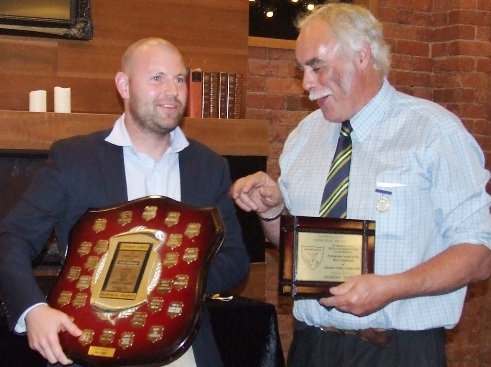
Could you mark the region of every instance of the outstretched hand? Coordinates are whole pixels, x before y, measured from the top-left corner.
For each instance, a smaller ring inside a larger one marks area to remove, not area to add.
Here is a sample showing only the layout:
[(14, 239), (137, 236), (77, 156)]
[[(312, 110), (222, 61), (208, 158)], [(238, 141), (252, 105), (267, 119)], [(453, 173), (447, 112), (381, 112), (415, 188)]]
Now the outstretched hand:
[(230, 190), (230, 194), (240, 208), (248, 212), (253, 211), (261, 214), (266, 213), (270, 210), (284, 205), (282, 196), (277, 183), (264, 172), (260, 171), (237, 180), (232, 186)]
[(76, 337), (80, 336), (82, 332), (70, 319), (66, 314), (62, 312), (45, 305), (40, 305), (35, 307), (27, 313), (26, 318), (27, 330), (27, 334), (30, 347), (38, 352), (47, 360), (52, 364), (57, 363), (65, 365), (74, 363), (64, 353), (60, 344), (58, 334), (61, 332), (67, 332)]

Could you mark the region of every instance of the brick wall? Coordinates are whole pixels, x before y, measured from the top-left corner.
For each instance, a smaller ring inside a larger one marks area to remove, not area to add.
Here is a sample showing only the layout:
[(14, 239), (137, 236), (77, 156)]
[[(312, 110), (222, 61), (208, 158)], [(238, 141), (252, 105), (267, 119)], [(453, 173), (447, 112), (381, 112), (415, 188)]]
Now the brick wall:
[[(392, 69), (388, 79), (398, 90), (437, 102), (457, 114), (482, 147), (487, 159), (487, 168), (491, 168), (491, 0), (378, 0), (378, 18), (384, 23), (384, 33), (391, 45), (393, 54)], [(270, 119), (270, 153), (268, 161), (268, 172), (275, 178), (279, 176), (278, 158), (288, 133), (297, 125), (298, 121), (316, 107), (304, 96), (301, 84), (301, 75), (295, 70), (294, 51), (288, 48), (264, 47), (249, 47), (249, 73), (247, 83), (247, 118)], [(467, 296), (462, 319), (455, 329), (447, 332), (448, 367), (491, 366), (491, 279), (471, 285)], [(291, 301), (283, 297), (277, 298), (277, 253), (273, 250), (267, 250), (267, 299), (277, 306), (283, 347), (285, 354), (291, 341), (292, 328)]]

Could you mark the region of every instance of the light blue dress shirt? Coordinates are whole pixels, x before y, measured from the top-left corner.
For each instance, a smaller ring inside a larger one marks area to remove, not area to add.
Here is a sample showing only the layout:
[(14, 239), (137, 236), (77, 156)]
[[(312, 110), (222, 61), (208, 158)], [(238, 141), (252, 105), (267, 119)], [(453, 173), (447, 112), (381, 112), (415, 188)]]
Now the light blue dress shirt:
[(124, 124), (124, 113), (116, 122), (111, 132), (105, 140), (111, 143), (123, 147), (125, 169), (128, 197), (131, 200), (151, 195), (157, 195), (166, 196), (175, 200), (180, 201), (181, 197), (180, 184), (180, 175), (178, 153), (188, 146), (189, 143), (181, 129), (178, 127), (170, 133), (170, 146), (159, 161), (155, 163), (154, 159), (147, 155), (136, 151), (132, 144), (131, 140)]
[[(131, 200), (151, 195), (157, 195), (166, 196), (175, 200), (180, 201), (181, 197), (180, 182), (179, 157), (178, 153), (187, 147), (189, 143), (181, 129), (178, 127), (170, 133), (170, 146), (159, 161), (155, 163), (154, 159), (147, 155), (139, 152), (134, 148), (124, 123), (124, 113), (116, 122), (110, 134), (105, 140), (111, 143), (123, 147), (124, 163), (127, 187), (128, 199)], [(169, 365), (167, 367), (196, 367), (194, 356), (191, 346), (183, 355)]]
[[(453, 245), (461, 243), (483, 244), (491, 248), (491, 232), (490, 199), (484, 188), (491, 175), (484, 168), (484, 159), (481, 149), (456, 116), (437, 104), (398, 92), (385, 80), (379, 93), (351, 119), (353, 144), (348, 201), (348, 218), (376, 220), (375, 274), (399, 273), (420, 264)], [(292, 215), (317, 217), (324, 187), (336, 146), (341, 124), (326, 121), (318, 109), (305, 118), (289, 136), (280, 159), (281, 176), (279, 182), (286, 206)], [(359, 329), (371, 327), (407, 330), (421, 330), (438, 327), (451, 328), (457, 323), (461, 315), (466, 289), (462, 288), (443, 295), (418, 297), (406, 300), (395, 301), (378, 311), (363, 317), (324, 308), (315, 300), (297, 300), (294, 304), (294, 314), (297, 319), (314, 326), (333, 326), (345, 329)], [(377, 205), (383, 194), (389, 205), (388, 211), (377, 210)]]

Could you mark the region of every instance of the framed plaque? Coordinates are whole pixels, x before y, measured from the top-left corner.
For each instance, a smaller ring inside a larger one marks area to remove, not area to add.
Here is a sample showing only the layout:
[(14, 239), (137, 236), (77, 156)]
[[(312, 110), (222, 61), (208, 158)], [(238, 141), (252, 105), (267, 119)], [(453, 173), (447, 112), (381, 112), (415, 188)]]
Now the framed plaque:
[(76, 224), (71, 232), (69, 249), (58, 279), (48, 297), (49, 305), (69, 315), (83, 332), (80, 337), (73, 337), (67, 332), (60, 333), (60, 342), (66, 354), (76, 362), (88, 366), (161, 366), (178, 358), (190, 347), (199, 326), (204, 304), (204, 291), (209, 265), (221, 246), (224, 234), (224, 228), (217, 207), (203, 208), (189, 206), (165, 197), (151, 196), (108, 208), (87, 211)]
[(373, 273), (374, 267), (375, 233), (375, 221), (294, 216), (282, 216), (280, 227), (280, 261), (279, 290), (281, 295), (290, 295), (296, 298), (319, 298), (329, 296), (329, 288), (344, 282), (353, 276), (366, 273)]

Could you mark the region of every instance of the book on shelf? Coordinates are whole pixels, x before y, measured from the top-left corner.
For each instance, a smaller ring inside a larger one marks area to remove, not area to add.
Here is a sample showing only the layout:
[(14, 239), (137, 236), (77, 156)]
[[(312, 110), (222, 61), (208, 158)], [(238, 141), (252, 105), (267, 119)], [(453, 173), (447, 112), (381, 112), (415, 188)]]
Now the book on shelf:
[(210, 115), (210, 100), (211, 92), (210, 94), (211, 88), (211, 72), (207, 71), (204, 71), (202, 75), (203, 76), (202, 81), (203, 79), (202, 90), (202, 112), (201, 117), (206, 118), (212, 117)]
[(210, 100), (209, 109), (209, 118), (219, 118), (219, 72), (211, 71), (210, 74), (210, 83), (209, 96)]
[(235, 77), (235, 84), (234, 97), (233, 118), (234, 118), (238, 119), (242, 117), (242, 101), (243, 95), (242, 97), (243, 83), (243, 78), (242, 74), (236, 72)]
[(219, 72), (218, 89), (218, 117), (221, 118), (226, 119), (228, 114), (228, 101), (229, 77), (229, 73), (225, 72)]
[(235, 118), (234, 113), (235, 104), (236, 84), (236, 73), (229, 73), (228, 75), (227, 106), (227, 117), (225, 118)]
[(202, 116), (203, 87), (203, 73), (201, 69), (194, 69), (189, 71), (186, 80), (188, 89), (187, 102), (185, 115), (186, 117), (201, 118)]
[(236, 118), (241, 118), (242, 92), (242, 74), (217, 71), (203, 71), (200, 69), (195, 69), (190, 71), (188, 79), (188, 103), (186, 116), (193, 117), (231, 119)]

